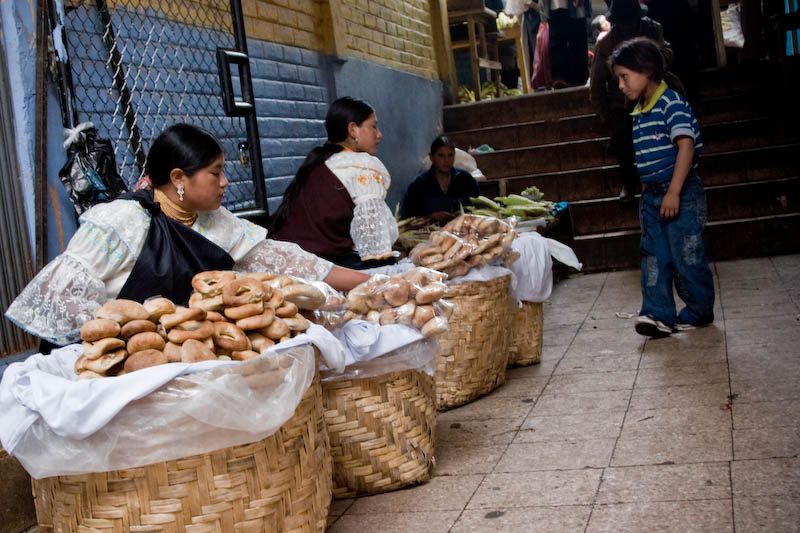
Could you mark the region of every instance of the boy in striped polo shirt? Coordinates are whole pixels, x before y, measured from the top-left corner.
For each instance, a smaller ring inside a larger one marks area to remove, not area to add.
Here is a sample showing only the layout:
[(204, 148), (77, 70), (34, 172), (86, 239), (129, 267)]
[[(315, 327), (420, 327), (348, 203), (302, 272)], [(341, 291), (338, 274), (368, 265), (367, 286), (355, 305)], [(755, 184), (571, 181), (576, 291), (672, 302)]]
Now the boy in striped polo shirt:
[[(642, 228), (641, 247), (643, 255), (641, 280), (643, 304), (636, 322), (636, 332), (651, 337), (664, 337), (673, 332), (707, 325), (713, 322), (714, 289), (712, 275), (705, 256), (702, 235), (707, 217), (706, 195), (697, 172), (697, 163), (702, 147), (702, 140), (697, 122), (691, 109), (683, 96), (667, 86), (664, 59), (658, 44), (646, 38), (635, 38), (620, 44), (611, 55), (609, 63), (619, 81), (619, 87), (628, 99), (638, 102), (633, 112), (633, 137), (637, 169), (642, 185), (640, 205), (640, 221)], [(673, 282), (676, 291), (686, 305), (677, 315), (673, 294)]]

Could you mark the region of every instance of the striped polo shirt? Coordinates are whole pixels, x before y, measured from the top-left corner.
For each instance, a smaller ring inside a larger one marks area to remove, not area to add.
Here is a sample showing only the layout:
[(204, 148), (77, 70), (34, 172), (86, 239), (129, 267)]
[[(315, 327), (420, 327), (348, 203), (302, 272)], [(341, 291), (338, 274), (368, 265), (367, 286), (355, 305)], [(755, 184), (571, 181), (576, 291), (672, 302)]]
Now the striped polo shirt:
[(647, 105), (643, 107), (639, 103), (632, 113), (633, 127), (633, 141), (638, 173), (642, 182), (651, 183), (671, 180), (678, 151), (676, 143), (677, 137), (686, 136), (692, 138), (695, 144), (692, 170), (696, 171), (699, 156), (703, 146), (699, 126), (692, 110), (683, 96), (671, 89), (662, 81)]

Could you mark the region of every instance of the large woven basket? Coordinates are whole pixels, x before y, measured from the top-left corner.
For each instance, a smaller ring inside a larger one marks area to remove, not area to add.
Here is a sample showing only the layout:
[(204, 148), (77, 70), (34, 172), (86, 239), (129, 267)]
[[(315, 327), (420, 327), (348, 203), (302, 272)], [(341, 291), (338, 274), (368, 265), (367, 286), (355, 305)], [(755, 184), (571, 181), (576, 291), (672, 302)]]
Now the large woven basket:
[(522, 302), (522, 307), (517, 309), (513, 315), (510, 346), (509, 347), (509, 366), (526, 366), (541, 362), (543, 331), (543, 308), (542, 303), (530, 302)]
[(322, 386), (325, 419), (330, 438), (333, 461), (333, 498), (342, 498), (381, 493), (424, 482), (429, 479), (433, 467), (436, 415), (432, 378), (422, 371), (406, 370), (371, 378), (325, 382)]
[(509, 296), (510, 274), (487, 281), (450, 285), (447, 298), (457, 306), (450, 320), (450, 330), (440, 337), (441, 349), (436, 359), (435, 384), (437, 410), (443, 410), (462, 405), (488, 393), (503, 383), (508, 360), (510, 309)]
[(258, 442), (225, 448), (214, 452), (125, 470), (79, 475), (56, 476), (32, 481), (40, 532), (87, 532), (91, 531), (138, 532), (321, 532), (325, 530), (331, 497), (331, 468), (328, 437), (322, 415), (321, 384), (317, 370), (312, 384), (305, 393), (293, 416), (274, 434)]

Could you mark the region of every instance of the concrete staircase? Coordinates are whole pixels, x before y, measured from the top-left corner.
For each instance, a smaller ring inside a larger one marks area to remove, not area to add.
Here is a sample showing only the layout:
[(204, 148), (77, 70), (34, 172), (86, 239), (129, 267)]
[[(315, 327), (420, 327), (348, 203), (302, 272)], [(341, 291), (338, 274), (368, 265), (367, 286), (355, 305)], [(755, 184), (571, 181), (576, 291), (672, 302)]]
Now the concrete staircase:
[[(640, 262), (638, 203), (625, 204), (616, 199), (620, 186), (615, 158), (606, 153), (608, 134), (592, 111), (586, 87), (448, 107), (444, 111), (444, 129), (461, 149), (487, 144), (497, 151), (476, 156), (479, 167), (489, 179), (481, 188), (488, 197), (518, 192), (535, 184), (548, 199), (570, 202), (566, 236), (588, 271), (635, 267)], [(746, 72), (735, 68), (701, 73), (698, 95), (693, 103), (704, 138), (705, 149), (699, 167), (708, 194), (709, 218), (705, 239), (710, 260), (800, 252), (800, 102), (776, 70), (766, 63)]]

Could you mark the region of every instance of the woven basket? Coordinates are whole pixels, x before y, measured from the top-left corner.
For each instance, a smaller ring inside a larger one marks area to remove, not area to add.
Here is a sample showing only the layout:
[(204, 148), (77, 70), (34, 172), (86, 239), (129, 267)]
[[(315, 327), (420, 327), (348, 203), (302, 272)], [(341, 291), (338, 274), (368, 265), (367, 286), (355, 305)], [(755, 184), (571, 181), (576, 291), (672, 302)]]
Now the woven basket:
[(433, 465), (436, 413), (432, 378), (422, 371), (405, 370), (370, 378), (325, 382), (322, 386), (323, 401), (333, 460), (333, 498), (343, 498), (381, 493), (425, 482), (430, 478)]
[(441, 349), (436, 359), (435, 384), (437, 410), (443, 410), (462, 405), (490, 392), (504, 382), (508, 359), (510, 310), (509, 297), (510, 274), (482, 282), (469, 282), (450, 286), (447, 299), (456, 304), (456, 309), (450, 319), (450, 330), (440, 337)]
[(543, 308), (542, 303), (528, 302), (522, 302), (522, 307), (515, 311), (513, 316), (509, 354), (509, 366), (526, 366), (541, 362), (543, 330)]
[(40, 532), (86, 532), (90, 531), (173, 532), (321, 532), (325, 530), (331, 497), (331, 469), (328, 438), (322, 415), (321, 386), (317, 370), (312, 384), (305, 393), (293, 416), (273, 435), (255, 443), (225, 448), (214, 452), (125, 470), (79, 475), (56, 476), (32, 481)]

